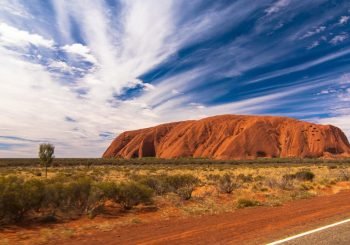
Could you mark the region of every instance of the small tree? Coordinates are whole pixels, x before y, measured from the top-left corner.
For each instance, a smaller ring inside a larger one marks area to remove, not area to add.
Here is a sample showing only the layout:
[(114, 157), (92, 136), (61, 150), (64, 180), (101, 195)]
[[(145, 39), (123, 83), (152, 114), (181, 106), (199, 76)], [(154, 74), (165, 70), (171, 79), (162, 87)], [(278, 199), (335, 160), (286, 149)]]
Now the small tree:
[(48, 166), (50, 166), (54, 158), (54, 151), (55, 147), (51, 144), (40, 144), (39, 151), (39, 157), (42, 165), (45, 166), (45, 176), (47, 179), (47, 170)]

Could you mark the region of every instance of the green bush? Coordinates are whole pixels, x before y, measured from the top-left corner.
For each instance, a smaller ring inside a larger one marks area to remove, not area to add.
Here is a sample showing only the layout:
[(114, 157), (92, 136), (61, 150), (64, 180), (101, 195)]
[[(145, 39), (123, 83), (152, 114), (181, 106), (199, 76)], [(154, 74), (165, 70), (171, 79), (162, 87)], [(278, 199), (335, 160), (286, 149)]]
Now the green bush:
[(149, 203), (151, 200), (153, 192), (150, 188), (142, 184), (135, 182), (128, 182), (126, 183), (122, 183), (119, 187), (117, 192), (116, 201), (121, 204), (123, 208), (127, 210), (132, 208), (134, 206), (143, 203)]
[(193, 187), (200, 182), (199, 181), (195, 176), (187, 174), (183, 174), (185, 175), (170, 175), (165, 177), (165, 180), (164, 180), (169, 189), (169, 191), (174, 192), (176, 193), (180, 188), (187, 187)]
[(79, 178), (67, 184), (64, 189), (65, 189), (66, 198), (67, 202), (67, 206), (75, 208), (82, 211), (86, 210), (88, 203), (88, 201), (92, 184), (92, 180), (88, 178), (84, 177), (85, 178)]
[[(119, 185), (112, 182), (96, 182), (91, 178), (82, 176), (68, 177), (63, 174), (51, 179), (36, 179), (26, 180), (22, 178), (13, 176), (5, 177), (0, 177), (0, 224), (14, 223), (22, 220), (28, 214), (33, 216), (38, 215), (41, 217), (53, 217), (55, 220), (58, 215), (62, 217), (77, 217), (77, 215), (88, 214), (92, 218), (102, 211), (107, 200), (121, 204), (124, 209), (129, 209), (138, 204), (142, 203), (146, 204), (152, 201), (153, 190), (147, 186), (137, 182), (131, 182), (123, 183)], [(191, 198), (191, 188), (187, 189), (190, 185), (184, 186), (176, 181), (172, 182), (179, 194), (185, 199)], [(168, 186), (167, 177), (163, 177), (161, 182), (164, 186)], [(180, 183), (190, 183), (190, 181), (180, 181)]]
[(303, 171), (300, 171), (295, 174), (295, 178), (300, 181), (313, 181), (313, 180), (315, 176), (315, 174), (313, 172), (305, 170), (301, 170)]
[(150, 176), (148, 177), (141, 177), (141, 178), (138, 182), (150, 188), (154, 191), (156, 195), (162, 195), (168, 192), (169, 192), (169, 188), (165, 180), (165, 176)]
[(42, 182), (37, 180), (31, 180), (26, 182), (22, 179), (14, 176), (8, 176), (10, 177), (0, 178), (0, 222), (4, 223), (9, 223), (16, 222), (21, 220), (25, 214), (31, 210), (39, 210), (43, 201), (44, 193), (43, 194), (44, 187)]
[(133, 179), (138, 179), (138, 182), (152, 189), (158, 195), (162, 195), (169, 192), (173, 192), (179, 194), (182, 198), (186, 195), (183, 193), (187, 192), (187, 196), (190, 198), (192, 192), (194, 188), (199, 182), (198, 178), (197, 178), (192, 175), (157, 175), (153, 176), (144, 176), (135, 178)]
[(38, 211), (42, 206), (42, 205), (44, 198), (44, 193), (45, 187), (44, 182), (36, 179), (32, 179), (25, 182), (24, 182), (23, 186), (22, 201), (27, 210), (34, 209), (32, 210)]
[(42, 180), (40, 179), (25, 180), (21, 178), (13, 176), (5, 177), (0, 177), (0, 224), (14, 223), (22, 220), (26, 214), (36, 215), (40, 214), (41, 217), (51, 217), (55, 219), (58, 211), (62, 217), (71, 217), (67, 214), (81, 215), (85, 213), (92, 217), (102, 211), (106, 201), (111, 200), (115, 202), (119, 202), (123, 207), (127, 209), (139, 203), (145, 203), (151, 201), (152, 190), (146, 186), (136, 183), (126, 183), (120, 186), (111, 182), (94, 182), (91, 178), (85, 177), (68, 178), (62, 175), (55, 178)]
[(17, 221), (23, 216), (25, 208), (21, 198), (23, 193), (24, 193), (23, 188), (23, 181), (15, 176), (9, 176), (11, 177), (2, 178), (0, 181), (0, 219), (4, 222), (8, 222)]
[(63, 209), (67, 206), (66, 195), (67, 197), (65, 190), (64, 185), (62, 182), (54, 181), (49, 181), (45, 183), (44, 193), (44, 197), (43, 200), (42, 207), (50, 213), (50, 215), (54, 216), (57, 210), (65, 210)]
[(99, 183), (96, 183), (93, 185), (91, 187), (87, 203), (87, 206), (86, 211), (90, 218), (92, 218), (103, 211), (104, 205), (107, 200), (112, 200), (116, 199), (118, 192), (118, 188), (116, 184), (112, 182), (103, 182)]
[(232, 177), (228, 174), (223, 175), (225, 176), (221, 176), (218, 182), (218, 188), (220, 192), (230, 194), (228, 193), (232, 193), (233, 190), (238, 188), (238, 184), (232, 180)]

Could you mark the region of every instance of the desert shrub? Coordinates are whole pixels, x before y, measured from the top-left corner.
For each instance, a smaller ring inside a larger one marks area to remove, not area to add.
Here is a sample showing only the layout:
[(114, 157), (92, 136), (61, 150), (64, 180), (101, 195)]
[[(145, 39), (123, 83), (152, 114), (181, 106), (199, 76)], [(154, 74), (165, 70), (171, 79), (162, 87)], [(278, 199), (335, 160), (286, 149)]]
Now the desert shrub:
[(342, 169), (336, 174), (338, 175), (337, 178), (338, 181), (349, 181), (350, 179), (350, 174), (348, 170), (346, 169)]
[(175, 192), (176, 193), (178, 189), (185, 187), (189, 187), (191, 186), (193, 187), (200, 182), (199, 181), (195, 176), (187, 174), (183, 174), (185, 175), (172, 175), (166, 176), (164, 180), (165, 182), (165, 183), (169, 189), (169, 191)]
[(300, 171), (295, 174), (295, 178), (300, 181), (313, 181), (313, 180), (315, 176), (316, 175), (312, 172), (307, 170), (303, 170), (301, 171)]
[(278, 180), (278, 187), (283, 190), (289, 190), (293, 189), (294, 185), (293, 184), (293, 180), (295, 179), (291, 178), (283, 178), (283, 176), (279, 182)]
[(188, 175), (177, 175), (167, 176), (165, 179), (166, 186), (170, 189), (167, 190), (174, 192), (180, 196), (183, 200), (189, 200), (195, 187), (199, 182), (198, 178), (192, 175), (186, 174)]
[(50, 213), (51, 216), (55, 216), (56, 211), (60, 210), (64, 210), (67, 206), (67, 194), (65, 189), (64, 182), (56, 181), (50, 180), (52, 181), (47, 181), (45, 184), (44, 192), (44, 196), (42, 206), (46, 211)]
[(265, 177), (260, 175), (258, 175), (252, 179), (255, 181), (261, 181), (265, 180)]
[(78, 213), (76, 214), (81, 214), (86, 211), (88, 206), (88, 202), (92, 185), (92, 179), (86, 177), (82, 177), (68, 178), (64, 175), (60, 175), (55, 178), (46, 181), (45, 183), (43, 207), (50, 212), (50, 215), (55, 216), (56, 211), (60, 211), (64, 212), (68, 211)]
[(156, 195), (162, 195), (169, 191), (169, 188), (165, 181), (165, 176), (149, 176), (147, 177), (142, 177), (138, 182), (150, 188), (154, 191)]
[(237, 176), (237, 180), (242, 182), (245, 183), (253, 182), (254, 179), (253, 178), (251, 174), (248, 175), (240, 174)]
[(282, 176), (282, 179), (288, 181), (290, 181), (296, 179), (296, 175), (294, 174), (286, 174)]
[(122, 183), (119, 187), (117, 192), (116, 201), (121, 204), (124, 209), (131, 209), (132, 207), (141, 203), (149, 203), (151, 200), (153, 192), (150, 188), (142, 184), (135, 182), (125, 182), (127, 183)]
[(158, 195), (162, 195), (169, 192), (173, 192), (178, 194), (182, 197), (186, 197), (185, 193), (187, 192), (187, 196), (191, 197), (191, 194), (195, 187), (199, 182), (198, 178), (197, 178), (192, 175), (184, 175), (178, 174), (180, 175), (164, 175), (146, 176), (139, 178), (138, 182), (152, 189)]
[(23, 181), (15, 176), (10, 176), (1, 179), (0, 182), (0, 220), (3, 222), (11, 222), (18, 221), (21, 217), (23, 213), (23, 204), (21, 199), (23, 192)]
[(115, 197), (118, 193), (118, 185), (116, 183), (112, 182), (101, 182), (94, 185), (103, 192), (103, 199), (107, 200), (111, 200), (115, 198)]
[(0, 179), (0, 221), (3, 223), (10, 223), (20, 221), (26, 213), (32, 210), (36, 210), (40, 209), (43, 198), (43, 189), (44, 187), (42, 182), (38, 180), (31, 180), (26, 182), (22, 179), (15, 176), (8, 176)]
[(309, 184), (304, 183), (300, 185), (299, 189), (303, 191), (307, 191), (313, 189), (313, 186)]
[(60, 175), (58, 178), (55, 178), (45, 181), (43, 192), (43, 199), (41, 206), (44, 210), (48, 212), (50, 216), (55, 216), (57, 211), (65, 213), (69, 212), (80, 215), (84, 213), (88, 213), (98, 207), (103, 206), (105, 200), (115, 198), (116, 193), (115, 188), (109, 187), (113, 185), (107, 182), (95, 183), (90, 178), (84, 177), (80, 177), (73, 179), (69, 179)]
[(271, 189), (277, 189), (288, 190), (293, 189), (294, 185), (293, 184), (293, 179), (292, 179), (288, 177), (287, 178), (283, 176), (280, 180), (278, 180), (274, 178), (270, 178), (266, 179), (265, 184)]
[(239, 199), (237, 202), (237, 208), (243, 208), (248, 207), (259, 206), (260, 204), (261, 203), (255, 200), (245, 199)]
[(266, 178), (265, 185), (267, 186), (271, 189), (275, 189), (279, 188), (279, 184), (277, 180), (274, 178), (268, 178), (267, 180)]
[(217, 182), (220, 178), (220, 175), (216, 174), (210, 174), (206, 176), (206, 179), (209, 181)]
[(107, 200), (113, 200), (117, 197), (118, 191), (118, 187), (115, 183), (111, 182), (103, 182), (99, 183), (96, 183), (92, 185), (90, 191), (88, 199), (86, 211), (89, 217), (92, 218), (94, 217), (103, 211), (104, 205)]
[(23, 186), (22, 201), (27, 210), (31, 210), (32, 209), (36, 211), (37, 211), (41, 208), (44, 198), (44, 194), (45, 186), (43, 181), (35, 179), (33, 179), (25, 182), (24, 182)]
[(76, 215), (88, 214), (91, 218), (102, 211), (105, 203), (108, 200), (120, 203), (125, 209), (129, 209), (140, 203), (147, 203), (151, 201), (153, 191), (148, 187), (139, 183), (133, 182), (124, 183), (121, 185), (111, 182), (97, 182), (87, 177), (82, 177), (68, 178), (62, 175), (51, 179), (39, 179), (25, 180), (22, 178), (14, 176), (4, 177), (0, 177), (0, 224), (14, 223), (20, 221), (26, 214), (37, 215), (40, 213), (42, 217), (52, 217), (55, 221), (58, 213), (63, 217), (70, 217), (72, 213), (76, 218)]
[(221, 176), (218, 182), (218, 186), (217, 186), (220, 192), (225, 193), (232, 193), (233, 190), (239, 187), (238, 186), (238, 185), (232, 178), (229, 174), (224, 174), (226, 175)]
[(192, 195), (193, 190), (194, 192), (194, 187), (192, 186), (184, 186), (186, 187), (179, 188), (176, 192), (180, 197), (183, 200), (187, 200), (191, 199)]
[(92, 184), (92, 180), (90, 178), (84, 177), (83, 178), (79, 178), (67, 184), (64, 189), (65, 197), (67, 206), (75, 208), (78, 210), (84, 211), (87, 208), (88, 202), (89, 197)]

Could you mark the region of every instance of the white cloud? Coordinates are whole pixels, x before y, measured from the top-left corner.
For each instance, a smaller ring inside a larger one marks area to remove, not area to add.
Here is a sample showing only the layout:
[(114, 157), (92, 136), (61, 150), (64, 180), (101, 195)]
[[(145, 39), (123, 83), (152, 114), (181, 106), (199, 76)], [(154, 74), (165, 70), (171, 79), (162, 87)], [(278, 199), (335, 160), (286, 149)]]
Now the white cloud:
[(349, 21), (350, 17), (350, 16), (341, 16), (339, 20), (339, 24), (342, 24), (340, 25), (345, 24)]
[(333, 86), (340, 85), (340, 89), (329, 89), (320, 92), (323, 94), (331, 93), (337, 96), (331, 101), (327, 100), (327, 105), (330, 109), (329, 113), (333, 116), (327, 117), (329, 118), (324, 118), (317, 120), (317, 122), (327, 124), (331, 124), (336, 126), (342, 129), (350, 140), (350, 109), (349, 105), (350, 101), (350, 92), (348, 74), (346, 74), (341, 76), (333, 81)]
[(154, 90), (155, 88), (155, 86), (151, 84), (147, 83), (145, 83), (139, 79), (134, 79), (130, 81), (129, 82), (127, 86), (129, 88), (137, 88), (135, 87), (140, 86), (146, 91)]
[(314, 41), (311, 45), (306, 48), (308, 49), (312, 49), (320, 45), (320, 42), (318, 41)]
[(19, 1), (15, 0), (7, 1), (9, 0), (0, 0), (0, 12), (5, 12), (5, 13), (19, 17), (26, 18), (33, 18), (33, 17)]
[(305, 70), (315, 66), (319, 65), (346, 55), (350, 54), (350, 48), (346, 49), (326, 55), (322, 57), (308, 62), (302, 63), (292, 67), (290, 67), (266, 74), (261, 77), (255, 78), (246, 83), (252, 83), (264, 81), (264, 80), (273, 78), (277, 77), (296, 72)]
[(298, 39), (302, 39), (300, 40), (316, 35), (314, 34), (318, 34), (324, 31), (325, 29), (326, 31), (326, 26), (320, 26), (316, 28), (311, 31), (309, 31)]
[(202, 110), (200, 109), (204, 109), (207, 107), (200, 103), (191, 102), (193, 103), (189, 103), (189, 105), (197, 109)]
[[(109, 143), (108, 139), (99, 140), (99, 134), (107, 129), (115, 134), (127, 128), (136, 128), (154, 124), (153, 118), (144, 114), (150, 113), (148, 108), (139, 104), (125, 104), (121, 107), (117, 108), (110, 107), (104, 102), (82, 99), (77, 96), (70, 84), (64, 84), (57, 82), (50, 72), (42, 65), (34, 64), (24, 60), (17, 54), (0, 47), (0, 75), (2, 79), (0, 85), (1, 133), (7, 136), (17, 136), (28, 139), (35, 140), (35, 142), (18, 142), (24, 146), (15, 146), (16, 157), (36, 157), (38, 142), (53, 142), (56, 146), (56, 156), (94, 157), (100, 155)], [(0, 157), (13, 156), (14, 149), (0, 149)], [(76, 122), (65, 122), (67, 116), (76, 120)], [(63, 63), (56, 62), (52, 66), (65, 67)], [(137, 114), (138, 120), (135, 120)]]
[(49, 64), (50, 69), (51, 68), (54, 69), (58, 69), (64, 72), (72, 73), (73, 71), (73, 69), (69, 66), (68, 65), (68, 64), (62, 61), (54, 61)]
[(63, 50), (67, 52), (72, 54), (81, 56), (82, 57), (87, 61), (94, 64), (98, 62), (97, 61), (93, 55), (92, 55), (90, 50), (88, 47), (83, 45), (79, 43), (75, 43), (71, 45), (66, 45), (62, 47)]
[(176, 89), (172, 89), (171, 92), (171, 93), (175, 95), (182, 94), (184, 93), (182, 93)]
[(350, 84), (350, 74), (345, 74), (341, 76), (339, 82), (339, 84), (343, 85)]
[[(224, 113), (263, 113), (267, 110), (279, 108), (290, 101), (290, 96), (323, 84), (322, 78), (314, 81), (303, 79), (303, 86), (287, 88), (272, 84), (273, 89), (266, 92), (257, 91), (250, 93), (248, 98), (229, 103), (212, 106), (206, 102), (228, 95), (227, 84), (217, 84), (207, 87), (203, 86), (203, 82), (214, 83), (217, 78), (238, 76), (248, 70), (277, 61), (283, 57), (288, 57), (293, 51), (304, 47), (305, 43), (293, 42), (292, 48), (288, 47), (289, 41), (284, 42), (285, 36), (262, 45), (254, 43), (256, 36), (269, 30), (268, 18), (260, 20), (256, 29), (211, 52), (204, 50), (180, 60), (169, 72), (158, 77), (150, 84), (138, 79), (163, 62), (177, 57), (177, 51), (187, 46), (219, 36), (234, 25), (238, 25), (262, 5), (256, 4), (246, 5), (246, 1), (237, 1), (225, 9), (218, 4), (204, 14), (189, 18), (187, 8), (197, 8), (201, 1), (193, 1), (190, 5), (185, 1), (171, 0), (167, 1), (149, 0), (121, 1), (120, 9), (110, 10), (104, 1), (68, 1), (54, 0), (55, 23), (49, 23), (58, 28), (52, 31), (53, 37), (66, 45), (60, 48), (52, 41), (35, 34), (15, 28), (16, 35), (10, 35), (0, 43), (15, 46), (28, 46), (29, 44), (54, 47), (55, 51), (34, 53), (43, 65), (32, 63), (22, 57), (19, 52), (15, 53), (0, 46), (0, 79), (0, 131), (9, 136), (13, 135), (40, 141), (49, 141), (56, 144), (57, 156), (95, 157), (100, 155), (110, 142), (99, 138), (99, 133), (109, 130), (114, 136), (122, 131), (145, 127), (164, 122), (195, 118)], [(346, 49), (311, 61), (264, 75), (253, 82), (307, 69), (341, 56), (349, 54), (350, 50)], [(10, 150), (0, 150), (0, 156), (13, 156), (14, 152), (19, 156), (35, 156), (37, 149), (37, 142), (26, 142), (25, 146)], [(112, 97), (123, 93), (127, 88), (142, 88), (142, 92), (135, 98), (122, 101)], [(80, 71), (79, 67), (86, 72), (72, 81), (58, 81), (58, 72), (72, 73)], [(282, 11), (291, 1), (276, 1), (266, 12), (268, 15)], [(324, 30), (322, 23), (314, 23), (299, 31), (297, 38), (308, 30), (319, 32)], [(72, 33), (72, 21), (79, 27), (79, 37), (83, 42), (78, 44)], [(200, 60), (199, 65), (178, 71), (176, 67), (192, 63), (192, 59)], [(41, 21), (30, 23), (36, 31), (43, 29)], [(93, 66), (78, 66), (81, 60), (91, 61)], [(59, 56), (62, 50), (69, 55), (67, 60)], [(286, 28), (287, 34), (291, 36), (296, 32), (291, 28)], [(64, 118), (74, 118), (74, 122), (66, 122)], [(228, 54), (232, 54), (232, 59), (222, 59)], [(24, 37), (18, 38), (18, 30)], [(230, 66), (229, 70), (223, 70), (224, 66)], [(282, 23), (289, 23), (284, 18)], [(303, 6), (300, 2), (298, 8)], [(275, 27), (275, 21), (271, 28)]]
[(343, 42), (347, 39), (348, 39), (349, 35), (347, 33), (343, 33), (341, 34), (340, 34), (332, 38), (330, 41), (331, 44), (336, 45)]
[(51, 39), (46, 39), (40, 35), (36, 34), (32, 34), (26, 31), (20, 30), (5, 23), (0, 23), (0, 45), (6, 46), (10, 46), (25, 47), (31, 44), (36, 46), (40, 46), (48, 48), (52, 48), (55, 42)]
[(279, 0), (276, 2), (267, 9), (264, 11), (268, 14), (266, 15), (271, 15), (271, 14), (279, 12), (279, 11), (289, 5), (290, 1), (291, 0)]
[(57, 70), (61, 72), (68, 73), (72, 74), (73, 73), (77, 71), (83, 72), (84, 70), (67, 64), (66, 62), (58, 60), (54, 60), (48, 65), (48, 69), (49, 68), (53, 70)]
[(318, 94), (329, 94), (330, 93), (329, 90), (323, 90)]

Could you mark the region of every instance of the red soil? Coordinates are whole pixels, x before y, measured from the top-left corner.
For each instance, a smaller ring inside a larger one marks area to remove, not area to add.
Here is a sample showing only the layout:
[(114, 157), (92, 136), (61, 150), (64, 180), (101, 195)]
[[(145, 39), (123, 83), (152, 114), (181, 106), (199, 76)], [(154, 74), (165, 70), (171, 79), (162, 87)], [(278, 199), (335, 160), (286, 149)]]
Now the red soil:
[(97, 231), (92, 234), (83, 236), (76, 237), (66, 241), (60, 242), (60, 244), (102, 244), (106, 245), (113, 244), (259, 244), (283, 238), (286, 236), (324, 225), (330, 222), (338, 221), (350, 215), (350, 191), (343, 191), (333, 195), (316, 197), (311, 199), (294, 201), (279, 207), (266, 207), (248, 208), (225, 214), (189, 218), (185, 219), (176, 219), (146, 224), (137, 224), (120, 227), (108, 232), (103, 232)]
[(103, 157), (121, 157), (125, 158), (146, 157), (172, 158), (185, 157), (201, 157), (217, 159), (247, 159), (259, 157), (350, 157), (350, 145), (345, 135), (339, 128), (329, 125), (319, 125), (285, 117), (231, 115), (222, 115), (194, 121), (187, 121), (164, 124), (154, 127), (124, 132), (115, 139), (103, 155)]

